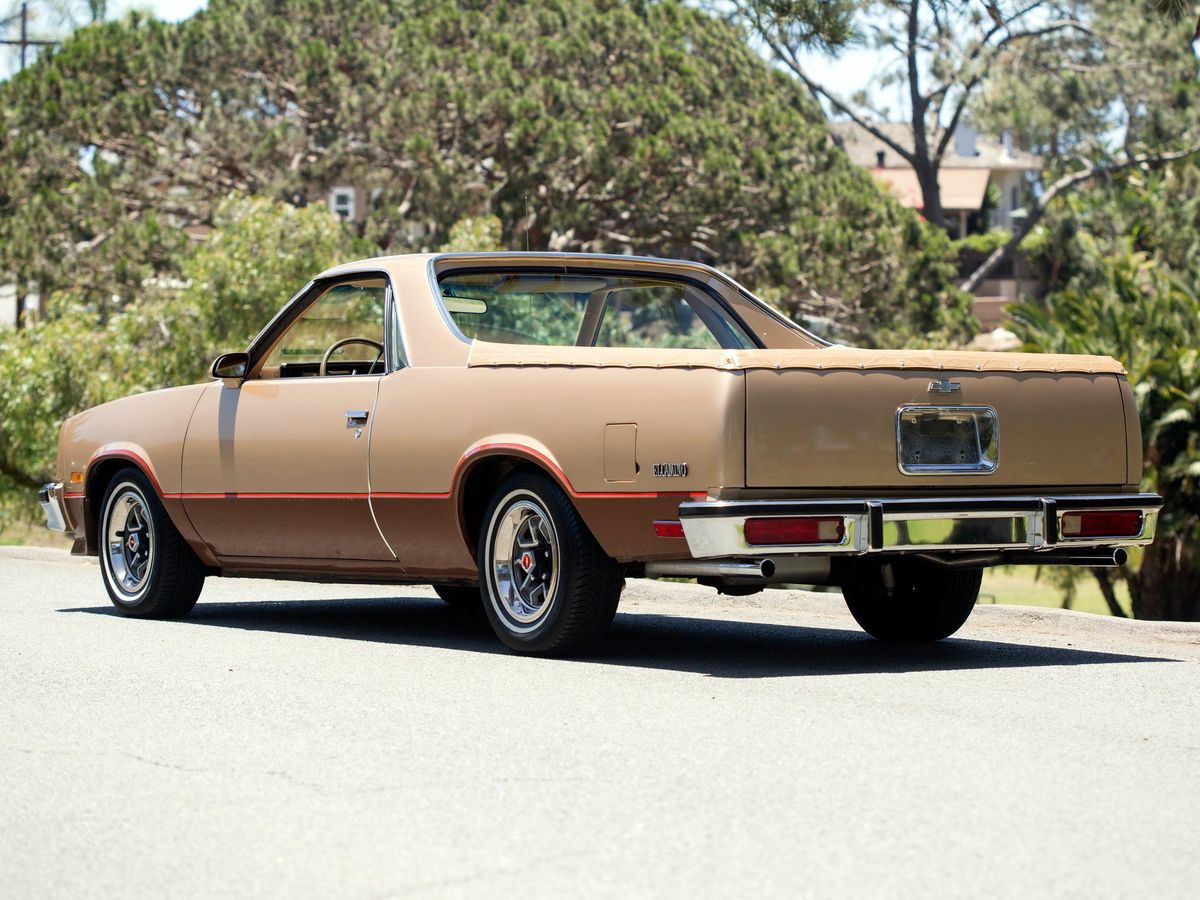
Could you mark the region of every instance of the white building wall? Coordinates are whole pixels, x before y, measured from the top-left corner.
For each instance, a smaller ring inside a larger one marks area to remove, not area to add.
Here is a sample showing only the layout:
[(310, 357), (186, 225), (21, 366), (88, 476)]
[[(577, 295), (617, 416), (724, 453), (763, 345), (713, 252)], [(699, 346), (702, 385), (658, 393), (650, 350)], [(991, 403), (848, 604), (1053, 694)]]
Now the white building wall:
[(1013, 230), (1012, 211), (1024, 208), (1025, 200), (1025, 183), (1024, 172), (1020, 170), (992, 170), (990, 184), (998, 190), (1000, 203), (991, 213), (991, 227)]
[(16, 284), (0, 284), (0, 328), (15, 328), (17, 309)]

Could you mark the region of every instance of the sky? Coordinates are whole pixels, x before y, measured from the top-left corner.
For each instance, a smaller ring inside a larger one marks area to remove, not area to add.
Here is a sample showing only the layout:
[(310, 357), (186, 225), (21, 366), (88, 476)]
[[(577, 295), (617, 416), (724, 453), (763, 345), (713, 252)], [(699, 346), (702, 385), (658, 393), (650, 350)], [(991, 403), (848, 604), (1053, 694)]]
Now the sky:
[(118, 15), (123, 15), (126, 10), (135, 8), (153, 12), (155, 16), (166, 21), (178, 21), (188, 17), (201, 7), (205, 5), (204, 0), (135, 0), (135, 2), (126, 2), (119, 0), (113, 6)]
[[(166, 21), (177, 21), (186, 18), (205, 5), (204, 0), (112, 0), (109, 9), (109, 18), (120, 18), (133, 9), (145, 10)], [(0, 78), (6, 77), (16, 70), (18, 62), (18, 50), (14, 47), (0, 47)], [(39, 28), (38, 16), (47, 14), (36, 0), (31, 0), (29, 38), (45, 37), (45, 28)], [(19, 0), (0, 0), (0, 21), (17, 12), (20, 5)], [(77, 9), (76, 15), (81, 18), (86, 7), (83, 3), (70, 0), (60, 0), (55, 5)], [(13, 24), (3, 31), (3, 38), (14, 39), (18, 36), (17, 26)]]

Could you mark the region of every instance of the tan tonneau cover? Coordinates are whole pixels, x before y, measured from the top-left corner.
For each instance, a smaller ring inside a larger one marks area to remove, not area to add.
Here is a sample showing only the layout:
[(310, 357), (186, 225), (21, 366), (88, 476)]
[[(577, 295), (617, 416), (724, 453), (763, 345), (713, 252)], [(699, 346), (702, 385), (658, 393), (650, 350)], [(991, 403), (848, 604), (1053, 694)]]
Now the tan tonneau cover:
[(646, 348), (606, 348), (528, 345), (493, 343), (475, 340), (472, 344), (468, 365), (476, 367), (514, 367), (537, 366), (568, 367), (762, 369), (904, 369), (995, 372), (1100, 373), (1124, 374), (1125, 370), (1115, 359), (1101, 356), (925, 350), (878, 350), (836, 347), (807, 350), (693, 350)]

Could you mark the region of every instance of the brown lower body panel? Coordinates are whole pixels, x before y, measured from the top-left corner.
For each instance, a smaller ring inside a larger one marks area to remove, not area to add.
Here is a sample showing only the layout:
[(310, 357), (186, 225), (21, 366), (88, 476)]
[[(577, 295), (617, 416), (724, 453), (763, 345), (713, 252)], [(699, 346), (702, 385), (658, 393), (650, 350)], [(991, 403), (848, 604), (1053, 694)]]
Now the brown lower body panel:
[[(375, 513), (380, 526), (407, 575), (452, 578), (473, 578), (477, 576), (475, 556), (457, 502), (448, 496), (385, 497), (373, 499)], [(689, 557), (686, 541), (681, 538), (661, 538), (655, 533), (654, 521), (678, 520), (678, 507), (689, 495), (660, 495), (593, 496), (577, 495), (570, 499), (602, 548), (611, 556), (621, 561), (671, 560)]]
[(613, 497), (575, 496), (572, 500), (584, 521), (607, 554), (620, 561), (645, 561), (687, 559), (691, 556), (684, 538), (662, 538), (656, 534), (654, 523), (658, 521), (677, 521), (679, 504), (690, 499), (689, 495), (663, 494), (648, 494)]
[(270, 578), (336, 583), (360, 583), (369, 582), (392, 583), (422, 583), (420, 579), (408, 577), (395, 560), (322, 559), (318, 558), (303, 559), (270, 557), (221, 558), (220, 567), (222, 576)]
[[(220, 567), (229, 574), (304, 573), (311, 575), (324, 572), (341, 580), (354, 575), (391, 580), (469, 580), (478, 577), (473, 547), (469, 545), (456, 501), (447, 496), (375, 497), (374, 514), (364, 497), (255, 497), (211, 495), (202, 497), (164, 498), (169, 515), (206, 564)], [(678, 520), (678, 506), (687, 496), (671, 494), (608, 496), (575, 495), (570, 499), (604, 550), (618, 561), (672, 560), (689, 557), (685, 539), (658, 537), (654, 522)], [(378, 534), (381, 529), (396, 554), (395, 559)]]
[(372, 502), (379, 527), (393, 549), (405, 573), (416, 576), (425, 575), (452, 578), (476, 578), (477, 570), (473, 552), (464, 536), (457, 504), (448, 496), (375, 497)]
[(369, 560), (395, 562), (375, 525), (366, 496), (282, 496), (207, 495), (198, 497), (185, 495), (182, 499), (186, 517), (223, 565), (230, 559), (261, 558), (296, 560)]

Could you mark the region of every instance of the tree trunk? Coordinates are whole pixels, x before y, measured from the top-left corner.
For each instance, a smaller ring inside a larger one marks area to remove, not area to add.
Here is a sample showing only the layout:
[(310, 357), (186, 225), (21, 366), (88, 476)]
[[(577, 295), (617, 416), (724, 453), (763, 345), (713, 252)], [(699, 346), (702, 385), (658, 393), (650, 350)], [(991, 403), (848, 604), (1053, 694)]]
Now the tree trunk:
[(1153, 545), (1146, 547), (1138, 574), (1130, 583), (1134, 616), (1139, 619), (1200, 621), (1200, 558), (1185, 535), (1159, 534)]
[(943, 229), (946, 225), (945, 216), (940, 197), (940, 187), (938, 183), (938, 169), (926, 159), (919, 156), (916, 168), (916, 172), (921, 189), (924, 206), (922, 212), (925, 219), (932, 225)]
[(1091, 570), (1099, 585), (1103, 597), (1111, 615), (1115, 617), (1124, 618), (1128, 617), (1118, 600), (1115, 591), (1114, 581), (1110, 573), (1107, 569), (1096, 568)]

